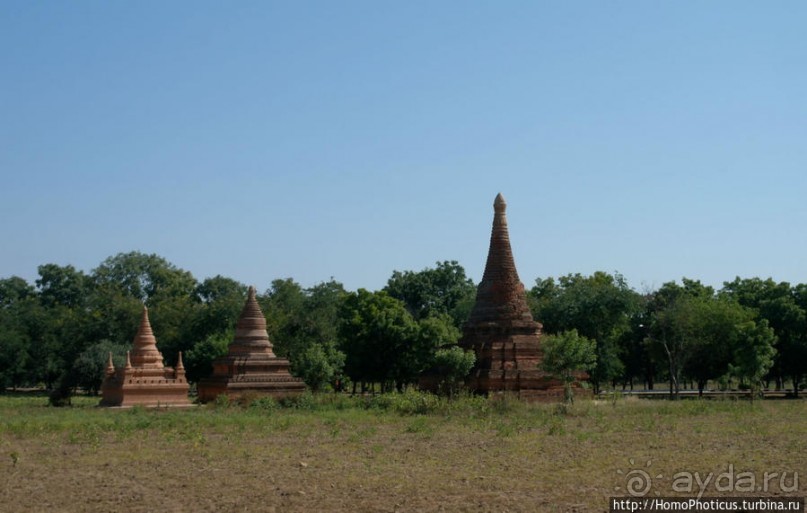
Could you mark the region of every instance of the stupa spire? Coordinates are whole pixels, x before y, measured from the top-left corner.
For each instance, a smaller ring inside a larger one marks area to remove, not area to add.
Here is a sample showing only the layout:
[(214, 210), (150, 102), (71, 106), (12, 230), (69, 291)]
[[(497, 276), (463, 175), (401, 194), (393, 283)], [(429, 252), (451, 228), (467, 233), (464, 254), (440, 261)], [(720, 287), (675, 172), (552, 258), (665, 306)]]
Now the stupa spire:
[(133, 342), (133, 349), (131, 357), (132, 365), (136, 367), (161, 369), (164, 367), (162, 355), (157, 348), (157, 342), (151, 327), (148, 315), (148, 308), (144, 305), (140, 324), (137, 333)]
[(220, 394), (235, 396), (246, 394), (263, 394), (276, 397), (280, 397), (301, 394), (305, 388), (303, 381), (290, 375), (290, 364), (287, 359), (277, 357), (273, 352), (266, 328), (266, 320), (257, 301), (255, 287), (249, 287), (247, 298), (237, 323), (234, 338), (229, 347), (228, 354), (213, 361), (213, 375), (200, 381), (197, 387), (199, 399), (203, 402), (214, 400)]
[(108, 354), (108, 360), (106, 365), (105, 374), (106, 376), (110, 376), (114, 374), (115, 373), (115, 369), (113, 361), (112, 353), (111, 350)]
[(178, 359), (175, 368), (175, 378), (185, 378), (186, 373), (183, 362), (181, 350), (178, 354)]
[(517, 272), (511, 248), (506, 216), (506, 201), (500, 192), (494, 200), (494, 216), (488, 255), (482, 280), (478, 286), (476, 302), (470, 316), (468, 324), (499, 322), (506, 320), (532, 322), (533, 319), (526, 300), (526, 294)]
[(267, 329), (266, 320), (256, 298), (256, 290), (254, 286), (250, 286), (248, 292), (247, 300), (243, 308), (236, 325), (234, 340), (230, 345), (230, 353), (233, 354), (261, 352), (273, 356), (272, 344), (269, 339)]

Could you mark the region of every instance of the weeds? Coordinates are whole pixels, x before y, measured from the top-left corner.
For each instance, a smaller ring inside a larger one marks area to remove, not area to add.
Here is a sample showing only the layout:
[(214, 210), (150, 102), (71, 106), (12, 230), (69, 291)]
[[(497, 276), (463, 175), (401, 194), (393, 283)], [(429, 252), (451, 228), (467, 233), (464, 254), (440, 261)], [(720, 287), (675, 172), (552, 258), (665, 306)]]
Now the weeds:
[(550, 436), (558, 436), (565, 435), (566, 431), (563, 417), (554, 416), (549, 419), (548, 426), (547, 434)]
[(231, 405), (231, 401), (230, 397), (226, 394), (221, 394), (216, 397), (213, 403), (214, 409), (228, 409)]
[(249, 403), (249, 409), (255, 412), (268, 413), (275, 412), (279, 407), (277, 402), (274, 398), (268, 397), (262, 397), (254, 400)]
[(257, 396), (232, 399), (222, 394), (208, 406), (184, 410), (151, 410), (139, 406), (126, 410), (112, 410), (96, 407), (97, 398), (75, 397), (71, 408), (48, 408), (45, 398), (0, 397), (0, 434), (23, 439), (63, 434), (69, 444), (97, 446), (111, 433), (119, 440), (127, 439), (138, 433), (159, 433), (170, 440), (192, 430), (212, 430), (239, 440), (256, 430), (285, 432), (296, 425), (313, 431), (323, 426), (333, 440), (348, 432), (353, 440), (357, 433), (372, 432), (376, 427), (366, 428), (389, 417), (414, 417), (406, 426), (406, 432), (420, 432), (427, 417), (440, 417), (478, 431), (491, 431), (502, 437), (509, 437), (544, 426), (548, 435), (562, 435), (571, 428), (566, 419), (576, 419), (575, 425), (597, 433), (620, 431), (653, 433), (665, 426), (698, 418), (722, 417), (728, 431), (744, 430), (750, 419), (767, 416), (772, 408), (787, 411), (803, 407), (803, 402), (758, 402), (706, 400), (668, 401), (631, 401), (622, 399), (608, 403), (581, 400), (572, 405), (560, 404), (527, 404), (508, 394), (490, 396), (460, 395), (451, 400), (415, 390), (372, 396), (350, 396), (346, 394), (304, 394), (279, 400)]
[(305, 411), (311, 411), (320, 410), (323, 405), (319, 398), (309, 391), (306, 391), (300, 395), (283, 397), (278, 400), (278, 403), (285, 408), (288, 408)]
[(425, 437), (430, 437), (434, 434), (434, 430), (429, 421), (427, 417), (423, 416), (417, 416), (410, 421), (406, 427), (405, 431), (406, 433), (417, 434), (421, 435)]

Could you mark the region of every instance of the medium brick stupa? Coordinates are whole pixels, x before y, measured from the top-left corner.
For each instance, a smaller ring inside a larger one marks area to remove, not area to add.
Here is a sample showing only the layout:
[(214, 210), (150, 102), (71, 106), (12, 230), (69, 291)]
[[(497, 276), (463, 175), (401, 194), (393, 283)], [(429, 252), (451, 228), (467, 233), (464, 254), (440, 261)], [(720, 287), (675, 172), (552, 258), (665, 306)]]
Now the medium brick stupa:
[(258, 304), (254, 287), (250, 287), (247, 300), (236, 326), (234, 340), (230, 343), (227, 355), (213, 361), (213, 376), (200, 381), (198, 385), (199, 400), (203, 402), (214, 400), (219, 394), (225, 394), (231, 397), (251, 393), (276, 397), (282, 397), (300, 394), (306, 389), (302, 380), (291, 376), (289, 369), (290, 365), (288, 360), (277, 357), (273, 352), (266, 328), (266, 320)]
[(134, 339), (132, 351), (127, 352), (127, 358), (125, 366), (121, 368), (115, 368), (110, 354), (101, 388), (102, 394), (101, 406), (187, 406), (191, 404), (188, 397), (189, 386), (185, 378), (185, 371), (182, 361), (182, 355), (179, 353), (176, 369), (164, 366), (162, 353), (157, 349), (156, 340), (149, 322), (148, 309), (144, 306), (139, 329)]
[(525, 289), (518, 276), (511, 249), (505, 212), (507, 203), (499, 193), (494, 202), (494, 217), (488, 256), (482, 280), (478, 286), (475, 304), (465, 325), (459, 346), (475, 351), (477, 360), (467, 380), (470, 389), (479, 393), (507, 391), (517, 392), (520, 398), (539, 399), (563, 396), (563, 384), (539, 368), (542, 358), (540, 343), (542, 325), (535, 321), (528, 306)]

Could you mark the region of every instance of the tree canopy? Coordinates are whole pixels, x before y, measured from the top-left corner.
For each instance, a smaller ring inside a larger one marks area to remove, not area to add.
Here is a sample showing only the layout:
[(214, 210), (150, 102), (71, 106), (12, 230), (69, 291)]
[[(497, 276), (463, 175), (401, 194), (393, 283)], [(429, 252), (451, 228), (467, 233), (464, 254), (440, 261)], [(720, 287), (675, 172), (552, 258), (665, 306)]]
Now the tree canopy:
[(471, 279), (466, 276), (464, 269), (457, 261), (444, 261), (437, 263), (435, 268), (427, 268), (418, 272), (408, 271), (394, 271), (384, 290), (391, 296), (402, 301), (411, 315), (417, 320), (440, 314), (449, 314), (458, 328), (466, 321), (473, 305), (476, 289)]
[[(630, 288), (621, 274), (598, 272), (537, 279), (527, 295), (535, 317), (544, 326), (544, 347), (551, 363), (562, 339), (573, 349), (581, 339), (593, 342), (596, 364), (589, 372), (596, 389), (643, 383), (647, 389), (660, 382), (670, 382), (673, 395), (688, 382), (702, 391), (708, 386), (741, 386), (754, 390), (772, 386), (798, 394), (807, 373), (807, 286), (757, 278), (737, 278), (717, 290), (691, 278), (663, 284), (658, 290), (641, 294)], [(174, 364), (179, 351), (183, 351), (190, 381), (201, 379), (209, 372), (211, 360), (225, 353), (246, 295), (246, 285), (221, 275), (200, 280), (158, 255), (132, 252), (110, 256), (88, 274), (72, 266), (50, 263), (39, 266), (37, 279), (32, 284), (19, 277), (0, 278), (0, 389), (40, 385), (54, 392), (55, 403), (65, 399), (76, 386), (95, 392), (109, 350), (118, 357), (131, 344), (144, 303), (148, 308), (158, 343), (168, 365)], [(292, 371), (315, 390), (340, 389), (348, 383), (387, 390), (413, 385), (425, 369), (441, 369), (446, 390), (456, 390), (474, 356), (456, 347), (461, 327), (474, 303), (475, 287), (458, 261), (443, 261), (420, 271), (393, 271), (383, 291), (348, 291), (334, 279), (306, 288), (290, 278), (277, 279), (258, 297), (276, 353), (290, 359)], [(578, 338), (568, 342), (574, 329)]]

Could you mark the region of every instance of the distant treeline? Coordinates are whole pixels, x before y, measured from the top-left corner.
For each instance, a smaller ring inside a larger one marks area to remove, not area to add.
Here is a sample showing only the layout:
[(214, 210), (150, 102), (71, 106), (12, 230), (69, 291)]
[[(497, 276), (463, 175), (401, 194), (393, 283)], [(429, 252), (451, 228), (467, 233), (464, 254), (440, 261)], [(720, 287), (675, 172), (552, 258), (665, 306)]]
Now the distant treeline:
[[(794, 285), (755, 278), (733, 280), (717, 291), (694, 280), (667, 283), (653, 293), (641, 294), (631, 289), (621, 275), (598, 272), (588, 277), (577, 274), (537, 280), (527, 294), (535, 318), (543, 324), (545, 333), (560, 333), (572, 330), (596, 342), (597, 363), (590, 375), (596, 390), (637, 385), (652, 389), (657, 382), (670, 382), (674, 391), (687, 381), (702, 389), (710, 382), (723, 386), (800, 388), (807, 370), (807, 284)], [(88, 274), (69, 266), (41, 265), (34, 285), (19, 277), (0, 279), (0, 388), (42, 387), (66, 393), (78, 386), (97, 393), (109, 351), (120, 365), (136, 331), (143, 304), (147, 305), (158, 345), (170, 366), (181, 350), (190, 382), (208, 375), (212, 358), (225, 353), (248, 290), (246, 285), (221, 275), (201, 281), (157, 255), (134, 252), (111, 256)], [(290, 358), (294, 374), (303, 377), (312, 389), (379, 386), (385, 391), (415, 383), (419, 374), (428, 369), (442, 369), (457, 382), (474, 361), (455, 346), (473, 304), (476, 287), (456, 261), (446, 261), (420, 271), (395, 271), (382, 291), (348, 291), (333, 279), (305, 289), (291, 279), (276, 279), (259, 298), (277, 354)]]

